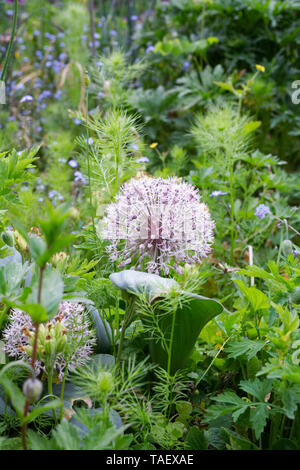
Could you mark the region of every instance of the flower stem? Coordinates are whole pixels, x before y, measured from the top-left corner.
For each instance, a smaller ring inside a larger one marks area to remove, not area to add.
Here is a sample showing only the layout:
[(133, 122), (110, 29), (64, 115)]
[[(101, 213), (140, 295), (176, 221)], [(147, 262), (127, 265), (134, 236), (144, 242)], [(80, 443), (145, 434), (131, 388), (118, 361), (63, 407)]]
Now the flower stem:
[(13, 22), (10, 40), (9, 44), (5, 58), (5, 60), (2, 71), (0, 79), (2, 81), (5, 79), (6, 73), (10, 58), (16, 30), (18, 13), (18, 0), (14, 0), (14, 9)]

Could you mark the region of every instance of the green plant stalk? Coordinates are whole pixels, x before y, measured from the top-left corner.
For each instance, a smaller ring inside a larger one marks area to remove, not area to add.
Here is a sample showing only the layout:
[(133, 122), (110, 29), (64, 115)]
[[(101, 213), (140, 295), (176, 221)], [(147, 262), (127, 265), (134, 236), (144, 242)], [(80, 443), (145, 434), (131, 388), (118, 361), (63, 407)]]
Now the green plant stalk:
[[(54, 365), (52, 364), (50, 368), (49, 366), (48, 373), (48, 392), (49, 396), (53, 396), (53, 390), (52, 386), (53, 378), (53, 369)], [(52, 409), (53, 416), (55, 423), (56, 425), (57, 423), (57, 419), (55, 409)]]
[(120, 364), (122, 350), (123, 348), (123, 344), (125, 336), (125, 332), (128, 326), (129, 326), (133, 319), (134, 313), (134, 307), (133, 309), (134, 304), (134, 300), (132, 299), (128, 299), (127, 304), (127, 306), (121, 332), (119, 345), (117, 357), (116, 362), (117, 365)]
[(61, 400), (60, 410), (60, 414), (59, 418), (61, 422), (62, 419), (63, 417), (63, 401), (65, 386), (66, 381), (67, 373), (69, 363), (69, 359), (66, 363), (65, 370), (62, 383), (60, 398)]
[[(37, 354), (38, 333), (39, 329), (39, 323), (35, 321), (34, 325), (35, 329), (35, 333), (33, 347), (31, 364), (33, 372), (34, 375), (35, 373), (35, 365)], [(38, 293), (37, 304), (41, 304), (42, 287), (43, 277), (45, 266), (41, 266), (40, 268), (40, 272), (38, 289)], [(24, 423), (21, 428), (22, 444), (24, 450), (27, 450), (26, 436), (27, 428), (27, 423)], [(24, 417), (25, 419), (27, 415), (29, 410), (29, 404), (30, 404), (28, 400), (26, 400), (24, 408)], [(29, 376), (32, 377), (32, 374)]]
[(167, 369), (168, 375), (170, 375), (171, 365), (172, 356), (173, 342), (174, 333), (176, 317), (176, 313), (177, 309), (175, 308), (173, 311), (172, 318), (171, 333), (169, 342), (168, 353), (168, 360)]
[(281, 255), (282, 248), (283, 234), (283, 224), (281, 228), (280, 241), (278, 253), (277, 260), (277, 264), (279, 264)]
[(90, 165), (90, 155), (88, 146), (90, 145), (88, 144), (89, 138), (88, 117), (89, 96), (88, 87), (87, 85), (86, 92), (86, 134), (87, 154), (87, 158), (88, 174), (89, 192), (89, 196), (90, 208), (92, 212), (92, 221), (94, 232), (95, 233), (96, 233), (94, 216), (94, 210), (92, 200), (91, 182)]
[(119, 145), (115, 147), (115, 195), (116, 195), (118, 190), (119, 184), (119, 170), (120, 152), (120, 147)]
[(18, 13), (18, 0), (14, 0), (14, 9), (13, 22), (11, 35), (10, 39), (9, 44), (5, 58), (4, 64), (1, 75), (0, 80), (3, 81), (5, 80), (6, 73), (10, 58), (16, 30)]
[(233, 263), (234, 257), (235, 236), (234, 214), (234, 187), (233, 182), (234, 178), (233, 169), (233, 165), (231, 161), (230, 162), (230, 166), (229, 170), (230, 174), (230, 215), (231, 219), (230, 240), (230, 245), (231, 249), (230, 254), (231, 263)]

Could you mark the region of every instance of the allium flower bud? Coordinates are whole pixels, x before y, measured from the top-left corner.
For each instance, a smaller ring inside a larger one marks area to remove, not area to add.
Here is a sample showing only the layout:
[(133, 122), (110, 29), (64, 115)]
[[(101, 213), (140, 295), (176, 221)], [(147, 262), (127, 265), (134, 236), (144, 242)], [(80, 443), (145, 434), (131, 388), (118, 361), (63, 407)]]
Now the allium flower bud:
[(293, 252), (293, 245), (291, 241), (287, 239), (285, 241), (284, 239), (281, 245), (282, 252), (286, 258), (287, 257)]
[(14, 246), (14, 240), (13, 233), (10, 231), (4, 231), (6, 232), (2, 232), (1, 237), (2, 240), (7, 246), (12, 247)]
[(42, 393), (43, 386), (41, 381), (35, 378), (29, 378), (24, 382), (23, 387), (23, 393), (26, 399), (31, 403), (33, 403), (37, 401), (40, 397)]
[(114, 387), (114, 379), (111, 373), (106, 371), (104, 371), (99, 375), (98, 382), (99, 388), (99, 392), (104, 395), (105, 395), (111, 391)]

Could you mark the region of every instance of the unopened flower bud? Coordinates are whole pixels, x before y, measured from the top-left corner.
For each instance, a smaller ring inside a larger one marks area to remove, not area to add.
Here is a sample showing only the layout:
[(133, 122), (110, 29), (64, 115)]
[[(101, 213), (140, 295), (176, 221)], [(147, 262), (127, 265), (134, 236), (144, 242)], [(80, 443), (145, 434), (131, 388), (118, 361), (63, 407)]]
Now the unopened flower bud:
[(12, 247), (14, 246), (14, 240), (13, 233), (10, 231), (4, 231), (6, 232), (2, 232), (1, 236), (2, 240), (7, 246)]
[(292, 253), (293, 249), (293, 245), (291, 241), (287, 239), (285, 241), (284, 239), (281, 245), (281, 248), (283, 253), (285, 257), (287, 257)]
[(40, 397), (42, 393), (43, 386), (41, 381), (35, 378), (29, 378), (24, 382), (23, 387), (23, 393), (26, 399), (31, 403), (36, 402)]
[(85, 85), (88, 87), (90, 83), (90, 80), (89, 75), (87, 69), (85, 72)]

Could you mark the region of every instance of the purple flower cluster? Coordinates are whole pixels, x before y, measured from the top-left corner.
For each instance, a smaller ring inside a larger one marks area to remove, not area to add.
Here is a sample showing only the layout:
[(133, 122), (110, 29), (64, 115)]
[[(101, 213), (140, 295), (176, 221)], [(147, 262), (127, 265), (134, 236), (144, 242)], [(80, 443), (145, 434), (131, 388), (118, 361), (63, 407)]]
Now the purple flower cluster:
[(256, 209), (255, 214), (259, 219), (263, 219), (266, 215), (270, 215), (271, 213), (269, 207), (264, 204), (260, 204)]
[(166, 179), (144, 177), (140, 179), (132, 179), (122, 187), (115, 203), (110, 204), (107, 209), (107, 214), (103, 221), (103, 229), (102, 238), (111, 241), (107, 249), (111, 259), (120, 261), (119, 266), (135, 265), (135, 269), (145, 269), (151, 273), (161, 273), (168, 274), (173, 269), (178, 272), (182, 272), (180, 265), (186, 263), (190, 264), (198, 263), (209, 254), (214, 239), (213, 232), (215, 225), (205, 204), (200, 202), (200, 196), (198, 190), (193, 186), (175, 177)]
[[(86, 363), (93, 352), (93, 349), (96, 343), (96, 338), (94, 332), (90, 328), (90, 322), (87, 316), (83, 313), (84, 309), (83, 305), (67, 302), (61, 302), (58, 313), (49, 323), (54, 324), (59, 321), (63, 322), (67, 333), (68, 341), (71, 345), (75, 345), (73, 350), (71, 350), (71, 357), (68, 364), (68, 370), (71, 370)], [(26, 348), (29, 344), (29, 338), (33, 333), (34, 330), (33, 323), (29, 315), (19, 310), (13, 310), (8, 327), (3, 331), (3, 339), (5, 343), (5, 352), (11, 357), (28, 361), (31, 359), (26, 351)], [(63, 379), (66, 366), (66, 358), (64, 353), (59, 353), (54, 364), (54, 370), (57, 374), (59, 379)], [(36, 373), (38, 374), (42, 371), (46, 373), (45, 365), (38, 360), (36, 363)]]

